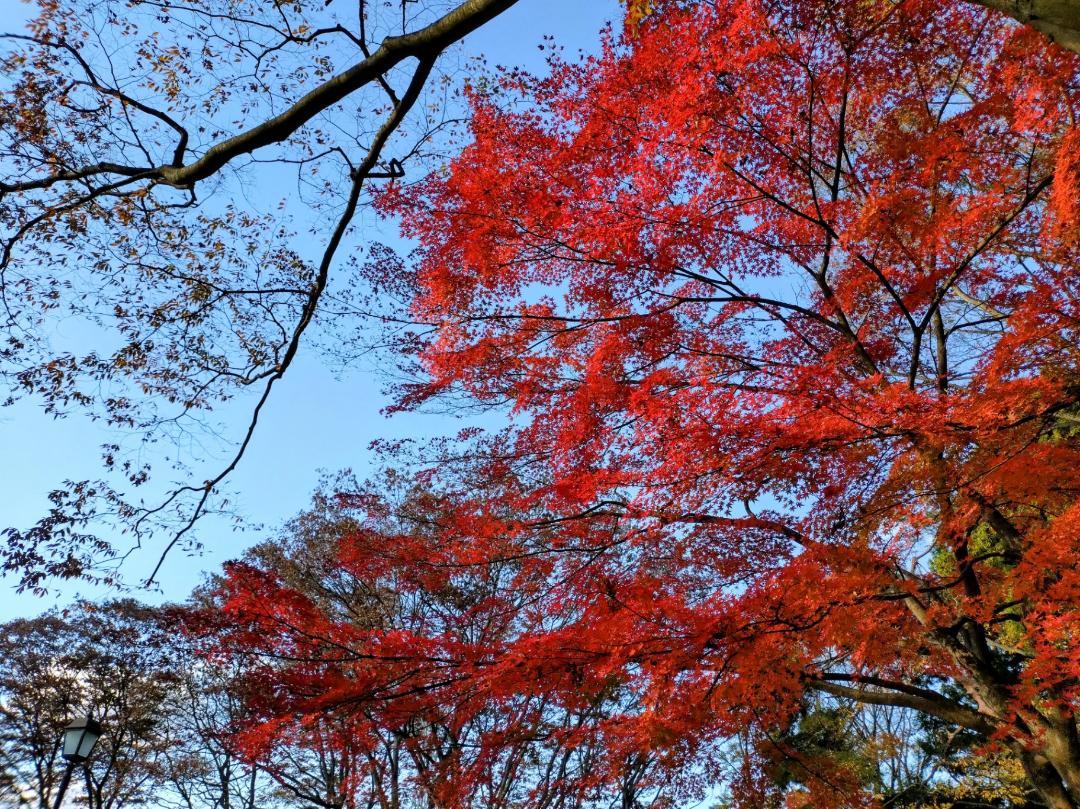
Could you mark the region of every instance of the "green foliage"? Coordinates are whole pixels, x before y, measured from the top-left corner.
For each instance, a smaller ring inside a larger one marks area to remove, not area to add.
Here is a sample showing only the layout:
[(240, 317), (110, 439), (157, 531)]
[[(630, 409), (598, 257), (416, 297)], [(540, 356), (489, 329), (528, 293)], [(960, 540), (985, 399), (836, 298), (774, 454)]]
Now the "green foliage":
[(832, 764), (857, 775), (860, 781), (871, 782), (876, 771), (876, 763), (865, 743), (857, 738), (851, 730), (857, 709), (849, 706), (829, 707), (818, 705), (811, 708), (801, 716), (791, 730), (781, 738), (776, 750), (783, 752), (767, 770), (779, 787), (785, 792), (815, 776), (809, 770), (812, 762), (828, 759)]
[(1073, 406), (1058, 411), (1055, 415), (1053, 424), (1044, 436), (1044, 440), (1053, 443), (1063, 443), (1080, 439), (1080, 406)]

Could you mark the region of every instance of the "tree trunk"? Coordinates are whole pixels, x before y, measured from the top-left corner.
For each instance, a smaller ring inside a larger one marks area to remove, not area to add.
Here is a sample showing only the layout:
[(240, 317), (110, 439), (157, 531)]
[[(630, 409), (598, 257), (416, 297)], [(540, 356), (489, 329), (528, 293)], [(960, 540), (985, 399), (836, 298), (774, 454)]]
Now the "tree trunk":
[(1052, 722), (1053, 728), (1047, 735), (1044, 750), (1045, 756), (1059, 775), (1065, 789), (1073, 800), (1076, 806), (1080, 806), (1080, 743), (1075, 722), (1071, 717), (1060, 719), (1055, 716)]
[(1080, 0), (970, 0), (975, 3), (1004, 13), (1023, 23), (1028, 25), (1045, 34), (1061, 46), (1075, 52), (1080, 53)]
[(1072, 799), (1059, 774), (1052, 764), (1042, 755), (1025, 749), (1019, 745), (1010, 745), (1022, 764), (1027, 775), (1037, 791), (1049, 809), (1077, 809), (1078, 803)]

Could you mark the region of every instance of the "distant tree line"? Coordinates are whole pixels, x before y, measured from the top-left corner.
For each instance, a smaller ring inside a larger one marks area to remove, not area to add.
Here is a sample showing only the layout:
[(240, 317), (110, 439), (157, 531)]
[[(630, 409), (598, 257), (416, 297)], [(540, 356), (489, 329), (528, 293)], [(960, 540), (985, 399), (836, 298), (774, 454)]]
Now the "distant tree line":
[[(222, 581), (212, 579), (183, 605), (149, 606), (130, 599), (77, 603), (0, 626), (0, 808), (51, 808), (65, 764), (60, 755), (64, 725), (91, 710), (106, 729), (92, 760), (79, 767), (66, 804), (97, 809), (150, 806), (172, 809), (253, 809), (315, 807), (322, 809), (436, 809), (449, 781), (467, 772), (477, 785), (472, 796), (476, 807), (674, 807), (688, 801), (685, 795), (637, 787), (657, 762), (649, 754), (626, 762), (622, 789), (586, 788), (596, 743), (554, 743), (553, 738), (622, 704), (617, 689), (577, 711), (522, 711), (516, 743), (498, 759), (483, 758), (479, 741), (493, 729), (481, 720), (459, 728), (433, 717), (412, 716), (374, 746), (337, 713), (300, 723), (282, 735), (280, 721), (266, 723), (258, 715), (260, 681), (271, 684), (275, 662), (238, 648), (223, 652), (214, 625)], [(792, 806), (801, 806), (808, 787), (832, 783), (838, 791), (871, 793), (883, 807), (936, 807), (940, 809), (1035, 809), (1042, 806), (1019, 761), (1006, 753), (980, 751), (978, 736), (898, 707), (867, 705), (810, 692), (802, 711), (775, 736), (754, 731), (723, 741), (723, 761), (732, 771), (753, 765)], [(408, 597), (387, 580), (360, 578), (338, 563), (339, 541), (359, 528), (352, 503), (329, 493), (356, 483), (341, 478), (315, 495), (313, 504), (274, 538), (254, 547), (238, 563), (302, 594), (341, 622), (401, 629), (436, 620), (460, 621), (484, 596), (483, 590), (446, 589)], [(424, 494), (415, 490), (400, 491), (396, 518), (408, 515), (415, 532), (423, 524)], [(718, 784), (733, 780), (720, 771), (701, 774), (718, 786), (704, 788), (717, 808), (732, 800)], [(312, 680), (313, 694), (327, 684)]]

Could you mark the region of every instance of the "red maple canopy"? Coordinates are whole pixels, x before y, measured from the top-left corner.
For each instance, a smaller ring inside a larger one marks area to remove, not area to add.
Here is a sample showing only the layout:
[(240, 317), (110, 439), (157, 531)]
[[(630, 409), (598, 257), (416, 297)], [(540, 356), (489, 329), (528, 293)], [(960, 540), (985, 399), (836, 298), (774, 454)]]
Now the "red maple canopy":
[[(532, 744), (576, 746), (602, 739), (587, 776), (559, 788), (586, 791), (617, 777), (634, 754), (656, 758), (655, 784), (682, 775), (692, 790), (731, 735), (785, 725), (807, 690), (918, 710), (1014, 751), (1050, 806), (1080, 805), (1078, 616), (1080, 600), (1080, 276), (1077, 269), (1080, 59), (991, 11), (941, 0), (730, 0), (714, 3), (661, 2), (592, 60), (553, 63), (549, 78), (507, 74), (497, 89), (474, 93), (471, 145), (441, 173), (390, 189), (382, 203), (419, 243), (412, 316), (428, 326), (419, 355), (429, 378), (406, 394), (405, 407), (450, 393), (514, 407), (520, 428), (466, 451), (441, 453), (418, 495), (355, 501), (362, 527), (341, 544), (341, 568), (359, 579), (384, 582), (404, 602), (423, 593), (465, 594), (392, 626), (362, 626), (248, 566), (233, 567), (224, 595), (235, 643), (278, 660), (262, 672), (275, 683), (260, 708), (274, 732), (327, 710), (354, 718), (357, 735), (424, 717), (456, 729), (488, 716), (473, 753), (448, 755), (436, 770), (442, 802), (468, 805), (492, 764), (533, 727)], [(832, 773), (812, 805), (854, 805)], [(764, 805), (748, 769), (741, 793), (748, 805)], [(543, 724), (552, 711), (583, 717), (579, 723)]]

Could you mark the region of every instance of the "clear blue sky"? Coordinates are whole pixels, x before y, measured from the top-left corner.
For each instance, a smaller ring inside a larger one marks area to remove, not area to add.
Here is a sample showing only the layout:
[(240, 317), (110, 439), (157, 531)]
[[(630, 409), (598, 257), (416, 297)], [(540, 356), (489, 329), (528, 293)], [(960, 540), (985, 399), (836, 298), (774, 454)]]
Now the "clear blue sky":
[[(272, 528), (305, 507), (321, 469), (333, 471), (350, 466), (361, 476), (370, 469), (368, 446), (373, 439), (454, 433), (462, 424), (447, 417), (408, 415), (385, 418), (378, 413), (386, 401), (380, 394), (381, 380), (357, 370), (338, 380), (316, 355), (308, 352), (289, 370), (264, 414), (255, 441), (230, 483), (239, 496), (236, 507), (249, 519)], [(2, 463), (0, 494), (0, 526), (25, 527), (41, 516), (47, 507), (46, 492), (64, 479), (94, 478), (100, 474), (98, 447), (110, 436), (79, 417), (56, 421), (43, 415), (30, 401), (0, 411), (0, 456)], [(553, 35), (569, 54), (578, 50), (595, 51), (601, 26), (619, 15), (618, 0), (523, 0), (515, 7), (471, 37), (464, 44), (464, 55), (485, 54), (491, 63), (543, 69), (543, 54), (536, 48), (545, 34)], [(260, 538), (259, 532), (232, 533), (228, 528), (209, 526), (202, 531), (207, 551), (191, 559), (178, 554), (168, 560), (162, 579), (163, 593), (154, 598), (181, 599), (204, 575)], [(51, 599), (15, 593), (11, 581), (0, 580), (0, 620), (33, 613), (70, 599), (79, 588), (63, 587)], [(17, 0), (0, 0), (0, 28), (13, 31), (28, 14), (28, 7)], [(93, 596), (101, 593), (82, 588), (80, 593)]]

